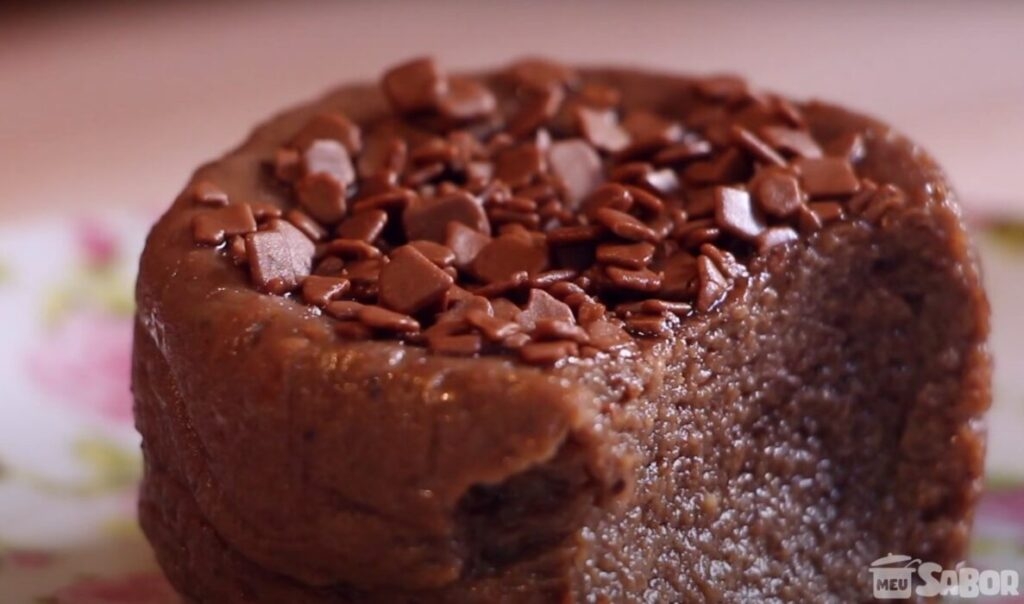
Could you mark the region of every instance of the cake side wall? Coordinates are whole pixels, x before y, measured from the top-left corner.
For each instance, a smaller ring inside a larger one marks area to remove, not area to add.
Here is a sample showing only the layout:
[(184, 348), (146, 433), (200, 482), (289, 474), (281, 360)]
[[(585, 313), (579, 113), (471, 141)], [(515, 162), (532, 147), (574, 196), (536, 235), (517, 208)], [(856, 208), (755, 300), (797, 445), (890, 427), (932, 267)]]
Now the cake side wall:
[[(146, 442), (148, 470), (141, 511), (142, 521), (174, 583), (204, 600), (231, 601), (242, 594), (287, 594), (287, 601), (344, 601), (360, 588), (376, 590), (373, 599), (402, 601), (404, 589), (442, 586), (458, 579), (471, 554), (464, 551), (455, 509), (472, 486), (496, 485), (553, 459), (569, 439), (587, 452), (584, 467), (573, 465), (586, 481), (586, 505), (616, 480), (617, 463), (593, 428), (592, 399), (540, 372), (497, 359), (461, 362), (462, 370), (399, 344), (348, 347), (333, 340), (327, 323), (306, 308), (252, 291), (241, 274), (213, 250), (194, 247), (188, 226), (198, 210), (184, 193), (153, 229), (140, 265), (134, 377), (139, 428)], [(375, 86), (351, 86), (336, 90), (318, 102), (286, 112), (256, 130), (240, 148), (198, 170), (192, 180), (213, 179), (224, 183), (229, 196), (281, 205), (280, 193), (263, 177), (263, 161), (314, 112), (328, 108), (344, 110), (358, 120), (377, 115), (383, 102)], [(197, 554), (185, 565), (168, 553), (194, 541)], [(563, 581), (572, 559), (553, 561)], [(476, 589), (470, 581), (458, 589), (471, 600)], [(460, 395), (447, 403), (446, 392)], [(161, 499), (178, 497), (176, 505)]]
[(819, 600), (830, 596), (845, 601), (870, 600), (870, 562), (893, 551), (952, 566), (963, 557), (981, 477), (984, 443), (977, 419), (987, 403), (987, 369), (978, 293), (966, 278), (944, 235), (931, 220), (912, 213), (884, 228), (848, 224), (826, 231), (809, 247), (772, 255), (744, 295), (705, 320), (689, 324), (667, 370), (662, 396), (638, 409), (658, 432), (636, 434), (641, 467), (635, 500), (622, 515), (605, 518), (589, 529), (591, 552), (577, 579), (577, 600), (586, 602), (588, 593), (612, 593), (623, 599), (747, 601), (774, 597), (789, 601)]

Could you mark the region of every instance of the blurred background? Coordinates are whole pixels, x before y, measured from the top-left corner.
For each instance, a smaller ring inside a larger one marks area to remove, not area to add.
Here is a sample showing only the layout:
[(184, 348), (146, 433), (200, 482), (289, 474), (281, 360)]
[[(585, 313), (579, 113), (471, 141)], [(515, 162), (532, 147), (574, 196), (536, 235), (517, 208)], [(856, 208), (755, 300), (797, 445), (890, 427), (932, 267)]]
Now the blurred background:
[(875, 114), (895, 124), (927, 146), (944, 163), (970, 204), (986, 207), (1013, 206), (1024, 156), (1020, 142), (1024, 137), (1024, 3), (1018, 2), (656, 2), (547, 2), (383, 1), (353, 2), (32, 2), (0, 13), (0, 136), (5, 154), (0, 166), (0, 204), (5, 214), (37, 211), (56, 205), (159, 206), (168, 201), (196, 165), (240, 141), (254, 122), (343, 80), (376, 78), (384, 67), (413, 54), (433, 53), (452, 69), (489, 66), (529, 52), (585, 63), (633, 64), (688, 72), (735, 71), (764, 86), (798, 96), (834, 99)]
[(974, 557), (998, 568), (1024, 560), (1024, 318), (1017, 317), (1024, 300), (1024, 235), (1017, 218), (1024, 218), (1024, 2), (674, 2), (410, 1), (300, 2), (33, 2), (0, 4), (0, 314), (6, 318), (0, 341), (0, 500), (0, 602), (173, 602), (134, 525), (134, 493), (140, 469), (127, 385), (133, 269), (146, 227), (183, 185), (192, 169), (240, 142), (254, 123), (345, 80), (374, 79), (389, 65), (415, 54), (432, 53), (451, 69), (495, 66), (523, 54), (546, 55), (572, 62), (634, 65), (684, 72), (736, 72), (760, 85), (798, 97), (835, 100), (881, 117), (926, 146), (947, 169), (959, 190), (983, 257), (995, 313), (996, 401), (991, 418), (988, 493), (980, 515)]

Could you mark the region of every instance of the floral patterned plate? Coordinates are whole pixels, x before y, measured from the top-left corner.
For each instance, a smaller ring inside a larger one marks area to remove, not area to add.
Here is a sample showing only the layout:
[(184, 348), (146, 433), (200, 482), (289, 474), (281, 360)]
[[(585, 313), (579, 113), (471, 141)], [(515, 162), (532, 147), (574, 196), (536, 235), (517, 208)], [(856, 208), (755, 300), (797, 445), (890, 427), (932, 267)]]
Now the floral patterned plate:
[[(131, 338), (132, 282), (148, 216), (124, 216), (116, 218), (61, 219), (0, 226), (0, 317), (5, 317), (0, 347), (0, 499), (0, 599), (1, 603), (151, 604), (179, 602), (163, 578), (135, 521), (135, 495), (140, 472), (139, 439), (132, 425), (128, 379)], [(989, 486), (977, 520), (972, 562), (983, 567), (1024, 570), (1024, 455), (1019, 443), (1024, 439), (1024, 324), (1024, 317), (1017, 312), (1024, 304), (1024, 226), (992, 223), (978, 231), (994, 313), (993, 347), (998, 362), (995, 377), (996, 402), (990, 415)]]

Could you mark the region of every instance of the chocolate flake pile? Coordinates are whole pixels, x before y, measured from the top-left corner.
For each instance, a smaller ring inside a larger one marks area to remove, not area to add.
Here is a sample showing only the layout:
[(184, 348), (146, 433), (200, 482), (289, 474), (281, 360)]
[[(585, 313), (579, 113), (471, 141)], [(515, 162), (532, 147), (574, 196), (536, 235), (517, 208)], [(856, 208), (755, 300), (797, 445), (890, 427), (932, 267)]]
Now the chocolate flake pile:
[(295, 205), (286, 212), (271, 204), (234, 202), (214, 183), (198, 182), (191, 191), (195, 203), (207, 206), (192, 223), (196, 243), (217, 246), (239, 266), (248, 269), (255, 287), (266, 294), (296, 296), (334, 319), (337, 335), (346, 339), (395, 338), (441, 354), (466, 355), (512, 351), (525, 363), (547, 365), (568, 358), (626, 351), (640, 338), (668, 337), (682, 317), (714, 308), (747, 273), (743, 261), (813, 232), (834, 221), (856, 217), (875, 223), (906, 199), (900, 190), (857, 177), (853, 167), (863, 154), (863, 141), (851, 135), (823, 149), (806, 127), (799, 108), (781, 97), (754, 91), (734, 76), (694, 80), (692, 97), (676, 117), (621, 106), (620, 90), (584, 80), (569, 67), (542, 60), (523, 60), (488, 82), (445, 74), (431, 59), (417, 59), (389, 70), (381, 83), (394, 112), (390, 117), (360, 127), (341, 113), (316, 114), (276, 155), (269, 170)]

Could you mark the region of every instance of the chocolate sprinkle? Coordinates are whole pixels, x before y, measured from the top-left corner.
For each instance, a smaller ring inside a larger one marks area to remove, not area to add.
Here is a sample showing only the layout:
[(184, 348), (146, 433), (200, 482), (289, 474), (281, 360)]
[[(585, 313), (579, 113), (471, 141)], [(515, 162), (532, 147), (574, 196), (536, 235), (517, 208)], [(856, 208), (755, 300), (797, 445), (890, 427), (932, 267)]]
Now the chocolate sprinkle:
[(858, 132), (833, 132), (825, 145), (809, 130), (800, 105), (752, 90), (739, 77), (721, 76), (696, 80), (677, 105), (646, 106), (604, 82), (588, 81), (566, 65), (538, 59), (519, 61), (498, 78), (449, 77), (433, 60), (421, 57), (388, 70), (380, 83), (394, 113), (362, 122), (333, 109), (313, 115), (272, 154), (266, 173), (276, 180), (283, 197), (239, 203), (210, 181), (197, 180), (185, 196), (196, 207), (191, 226), (194, 241), (248, 272), (255, 289), (320, 307), (341, 339), (386, 338), (447, 355), (510, 354), (529, 364), (552, 365), (568, 358), (610, 354), (673, 334), (692, 314), (713, 312), (748, 274), (749, 261), (844, 220), (884, 225), (893, 209), (906, 205), (906, 195), (898, 187), (861, 180), (854, 167), (867, 150)]

